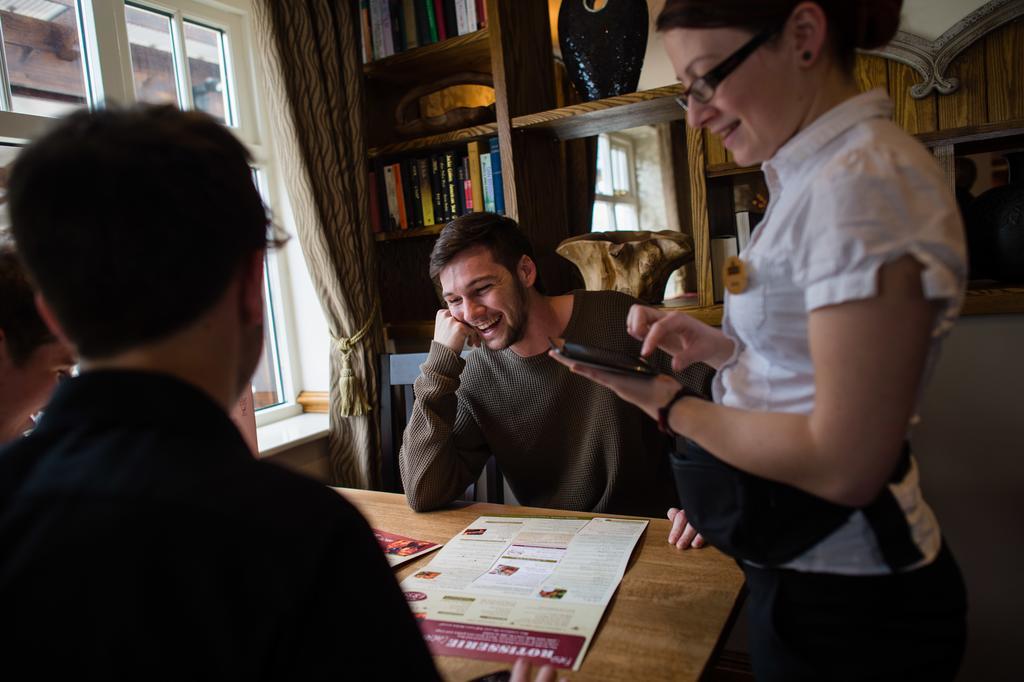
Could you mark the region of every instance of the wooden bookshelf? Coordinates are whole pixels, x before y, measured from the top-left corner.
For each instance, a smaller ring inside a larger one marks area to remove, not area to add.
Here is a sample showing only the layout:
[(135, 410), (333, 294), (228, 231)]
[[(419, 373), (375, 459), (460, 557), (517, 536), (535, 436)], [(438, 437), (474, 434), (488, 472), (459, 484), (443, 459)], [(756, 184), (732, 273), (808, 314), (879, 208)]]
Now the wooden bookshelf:
[(427, 83), (448, 75), (464, 72), (491, 73), (491, 58), (488, 29), (482, 29), (475, 32), (409, 50), (365, 64), (363, 68), (365, 76), (369, 79), (399, 86)]
[(444, 227), (443, 223), (430, 226), (405, 230), (394, 230), (375, 233), (375, 237), (376, 241), (381, 242), (424, 237), (438, 235)]
[(415, 138), (402, 142), (395, 143), (368, 149), (368, 155), (371, 159), (379, 157), (402, 154), (424, 150), (431, 150), (469, 141), (488, 138), (497, 135), (497, 122), (480, 125), (443, 133)]
[(966, 295), (962, 315), (1018, 314), (1024, 313), (1024, 287), (1003, 287), (1001, 288), (992, 288), (968, 290)]
[(655, 89), (628, 94), (513, 118), (512, 129), (519, 131), (544, 131), (559, 140), (570, 140), (633, 127), (667, 122), (684, 118), (685, 113), (674, 99), (683, 93), (682, 85), (677, 84)]

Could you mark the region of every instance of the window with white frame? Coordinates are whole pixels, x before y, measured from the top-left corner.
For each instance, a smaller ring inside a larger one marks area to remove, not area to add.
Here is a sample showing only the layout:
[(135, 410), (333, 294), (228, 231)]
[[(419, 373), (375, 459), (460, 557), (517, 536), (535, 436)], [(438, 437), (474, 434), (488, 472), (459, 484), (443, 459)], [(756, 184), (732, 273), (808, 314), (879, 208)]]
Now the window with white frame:
[[(131, 0), (4, 0), (0, 5), (0, 26), (3, 48), (0, 52), (0, 143), (14, 150), (42, 132), (49, 119), (80, 107), (133, 102), (167, 103), (206, 112), (228, 126), (249, 149), (255, 161), (254, 178), (269, 206), (273, 204), (268, 177), (272, 172), (272, 160), (259, 135), (254, 92), (255, 80), (245, 24), (252, 0)], [(265, 262), (265, 351), (252, 382), (256, 409), (286, 417), (297, 411), (291, 403), (295, 360), (284, 362), (287, 336), (279, 310), (287, 263), (271, 252)], [(256, 415), (261, 424), (273, 419), (269, 414)], [(8, 153), (1, 162), (6, 169), (13, 153)]]
[(601, 134), (598, 139), (597, 170), (592, 226), (592, 231), (639, 230), (634, 148), (632, 140), (624, 136), (612, 134)]

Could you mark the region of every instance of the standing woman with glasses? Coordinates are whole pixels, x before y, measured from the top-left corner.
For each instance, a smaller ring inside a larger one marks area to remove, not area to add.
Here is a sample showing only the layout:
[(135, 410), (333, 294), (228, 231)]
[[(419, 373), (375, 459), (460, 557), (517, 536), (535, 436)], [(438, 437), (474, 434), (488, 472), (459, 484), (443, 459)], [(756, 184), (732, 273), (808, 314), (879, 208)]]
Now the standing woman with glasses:
[(716, 133), (741, 165), (761, 164), (771, 196), (765, 215), (745, 250), (726, 266), (728, 290), (721, 331), (687, 316), (634, 305), (626, 324), (648, 354), (658, 347), (673, 355), (676, 369), (700, 360), (717, 367), (713, 403), (688, 395), (672, 378), (635, 379), (561, 361), (641, 407), (681, 444), (672, 458), (684, 512), (675, 515), (671, 540), (680, 536), (687, 521), (711, 543), (739, 559), (749, 586), (750, 645), (756, 677), (762, 680), (952, 679), (960, 665), (965, 639), (965, 596), (962, 578), (918, 485), (918, 469), (906, 440), (940, 341), (959, 313), (965, 282), (965, 249), (957, 205), (936, 163), (925, 148), (891, 122), (892, 104), (883, 92), (859, 93), (853, 78), (854, 49), (883, 46), (896, 32), (902, 1), (668, 0), (657, 21), (670, 59), (686, 91), (681, 100), (690, 126)]

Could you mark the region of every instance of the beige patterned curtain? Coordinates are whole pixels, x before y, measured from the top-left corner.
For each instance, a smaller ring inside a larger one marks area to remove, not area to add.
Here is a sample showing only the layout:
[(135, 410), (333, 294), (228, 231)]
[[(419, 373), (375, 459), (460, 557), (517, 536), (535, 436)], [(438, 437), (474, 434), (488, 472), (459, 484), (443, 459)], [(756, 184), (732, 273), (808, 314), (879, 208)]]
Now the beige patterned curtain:
[(369, 408), (377, 403), (376, 358), (383, 346), (373, 240), (368, 226), (368, 207), (361, 108), (362, 94), (361, 66), (350, 1), (344, 0), (255, 0), (254, 5), (255, 40), (261, 78), (265, 79), (270, 123), (269, 140), (281, 164), (295, 218), (299, 240), (333, 338), (330, 354), (330, 460), (335, 484), (367, 489), (379, 480), (377, 424)]

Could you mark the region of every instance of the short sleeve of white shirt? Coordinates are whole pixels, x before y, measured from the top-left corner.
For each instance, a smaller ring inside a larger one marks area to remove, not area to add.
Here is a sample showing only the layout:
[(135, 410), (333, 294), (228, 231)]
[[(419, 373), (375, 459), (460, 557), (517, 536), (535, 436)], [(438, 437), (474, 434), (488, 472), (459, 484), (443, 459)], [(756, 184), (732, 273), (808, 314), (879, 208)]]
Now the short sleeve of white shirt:
[[(805, 236), (795, 244), (793, 281), (804, 290), (807, 310), (876, 296), (879, 268), (909, 253), (923, 266), (922, 291), (928, 300), (946, 300), (946, 313), (938, 322), (938, 331), (953, 321), (961, 303), (964, 254), (962, 230), (958, 209), (943, 180), (940, 168), (925, 150), (907, 145), (887, 145), (880, 148), (854, 145), (830, 160), (810, 184), (810, 219)], [(885, 126), (892, 124), (882, 120), (878, 125)]]

